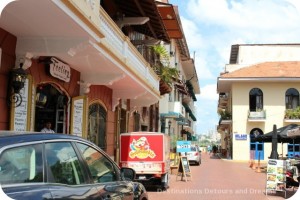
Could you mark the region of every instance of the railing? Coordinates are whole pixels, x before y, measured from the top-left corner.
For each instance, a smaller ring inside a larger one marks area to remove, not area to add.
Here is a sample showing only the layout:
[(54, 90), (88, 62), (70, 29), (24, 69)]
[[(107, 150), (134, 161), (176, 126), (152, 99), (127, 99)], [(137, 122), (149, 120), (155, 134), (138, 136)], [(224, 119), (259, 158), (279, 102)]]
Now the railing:
[(130, 41), (127, 36), (124, 35), (120, 29), (104, 10), (104, 9), (100, 7), (99, 17), (100, 19), (100, 29), (102, 33), (103, 33), (105, 37), (101, 39), (101, 43), (109, 49), (119, 58), (129, 66), (135, 74), (136, 73), (139, 77), (144, 77), (154, 89), (159, 90), (159, 81), (158, 77), (143, 57), (133, 45)]
[(181, 102), (177, 101), (178, 102), (169, 102), (169, 113), (178, 113), (182, 115), (184, 118), (185, 114), (185, 109)]
[(265, 120), (266, 118), (266, 110), (262, 110), (260, 111), (248, 111), (248, 119), (251, 120)]

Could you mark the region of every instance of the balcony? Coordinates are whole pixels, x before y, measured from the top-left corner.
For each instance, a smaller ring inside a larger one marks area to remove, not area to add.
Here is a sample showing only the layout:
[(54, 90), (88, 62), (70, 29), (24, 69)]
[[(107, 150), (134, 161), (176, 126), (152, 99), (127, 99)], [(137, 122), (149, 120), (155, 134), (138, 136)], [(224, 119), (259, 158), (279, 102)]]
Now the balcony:
[(220, 92), (219, 97), (218, 107), (222, 109), (226, 109), (228, 105), (229, 99), (229, 98), (227, 93), (221, 93)]
[[(150, 66), (150, 65), (136, 49), (127, 37), (107, 13), (100, 5), (100, 0), (94, 1), (79, 1), (75, 0), (63, 1), (38, 1), (31, 0), (27, 1), (18, 1), (14, 2), (14, 6), (6, 6), (1, 15), (0, 27), (16, 36), (18, 43), (15, 50), (16, 54), (22, 56), (29, 52), (36, 58), (55, 57), (66, 63), (73, 69), (80, 72), (80, 78), (83, 83), (90, 85), (103, 85), (113, 89), (113, 104), (118, 103), (119, 99), (131, 99), (131, 106), (147, 106), (159, 101), (160, 97), (159, 88), (159, 78)], [(33, 8), (40, 8), (33, 12)]]
[(218, 113), (220, 116), (219, 125), (228, 125), (232, 124), (232, 113), (227, 110), (220, 109), (219, 111), (218, 109)]
[(298, 107), (294, 109), (286, 109), (284, 118), (284, 122), (289, 122), (293, 123), (300, 122), (300, 107)]
[(264, 122), (266, 119), (266, 110), (259, 110), (257, 111), (248, 111), (248, 121), (251, 122)]
[(174, 118), (184, 118), (186, 114), (185, 112), (185, 108), (183, 106), (181, 102), (177, 101), (178, 102), (169, 102), (168, 105), (168, 109), (167, 113), (161, 113), (161, 117)]

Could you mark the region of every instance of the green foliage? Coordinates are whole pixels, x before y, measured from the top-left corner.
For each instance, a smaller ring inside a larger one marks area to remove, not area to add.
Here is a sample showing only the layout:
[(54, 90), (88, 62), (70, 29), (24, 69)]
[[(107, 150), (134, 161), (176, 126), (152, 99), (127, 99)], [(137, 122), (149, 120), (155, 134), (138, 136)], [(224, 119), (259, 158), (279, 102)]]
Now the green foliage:
[(285, 118), (288, 119), (300, 119), (300, 107), (298, 106), (297, 108), (293, 109), (287, 109), (285, 112)]
[(175, 68), (170, 66), (170, 59), (168, 51), (167, 51), (163, 45), (155, 45), (151, 47), (154, 52), (157, 56), (158, 57), (155, 63), (154, 69), (159, 77), (166, 83), (170, 86), (172, 86), (173, 82), (173, 77), (176, 78), (180, 77), (179, 76), (179, 72), (178, 69)]
[(221, 119), (226, 120), (230, 120), (232, 116), (230, 112), (227, 110), (219, 109), (218, 112), (219, 116), (220, 114)]

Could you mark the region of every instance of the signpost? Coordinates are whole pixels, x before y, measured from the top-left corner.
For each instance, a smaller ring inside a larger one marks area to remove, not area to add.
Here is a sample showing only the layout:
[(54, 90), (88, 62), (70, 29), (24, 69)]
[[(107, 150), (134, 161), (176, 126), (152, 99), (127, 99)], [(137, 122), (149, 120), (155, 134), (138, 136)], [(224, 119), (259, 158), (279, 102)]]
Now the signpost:
[(176, 178), (176, 182), (177, 181), (177, 177), (180, 176), (182, 181), (184, 176), (185, 180), (186, 182), (188, 177), (190, 177), (191, 181), (192, 179), (191, 171), (190, 169), (189, 162), (186, 156), (181, 156), (180, 159), (178, 170)]

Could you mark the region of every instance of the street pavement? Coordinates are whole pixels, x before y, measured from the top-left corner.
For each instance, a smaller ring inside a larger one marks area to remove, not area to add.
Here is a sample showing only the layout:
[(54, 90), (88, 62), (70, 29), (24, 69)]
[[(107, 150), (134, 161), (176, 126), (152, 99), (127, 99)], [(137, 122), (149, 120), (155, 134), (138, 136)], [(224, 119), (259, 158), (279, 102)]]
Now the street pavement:
[[(200, 166), (192, 165), (190, 166), (192, 174), (191, 181), (189, 177), (187, 183), (185, 180), (181, 181), (181, 177), (178, 176), (176, 182), (176, 174), (171, 174), (170, 187), (167, 191), (162, 191), (158, 189), (147, 189), (148, 191), (149, 199), (172, 200), (180, 200), (184, 199), (191, 200), (195, 199), (224, 200), (275, 200), (284, 199), (284, 192), (278, 192), (274, 194), (268, 193), (267, 196), (265, 192), (266, 178), (266, 173), (259, 173), (249, 167), (248, 162), (238, 162), (230, 160), (220, 159), (219, 157), (206, 153), (202, 153), (202, 163)], [(296, 190), (288, 189), (287, 196), (286, 198), (295, 199), (299, 199), (299, 192), (295, 196)]]

